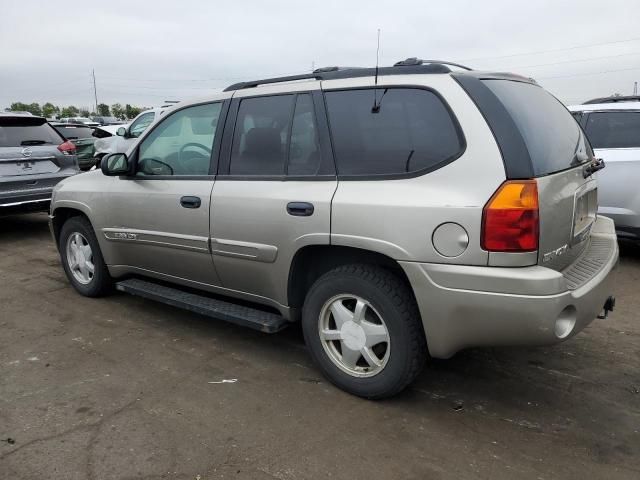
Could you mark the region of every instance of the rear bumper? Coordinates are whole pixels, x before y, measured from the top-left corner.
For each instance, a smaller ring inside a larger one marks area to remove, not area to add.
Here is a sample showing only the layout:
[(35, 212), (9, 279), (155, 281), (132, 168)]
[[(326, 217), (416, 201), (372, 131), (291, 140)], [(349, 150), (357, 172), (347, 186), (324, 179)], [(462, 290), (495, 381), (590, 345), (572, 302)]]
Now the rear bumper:
[(62, 180), (77, 173), (75, 170), (69, 173), (45, 176), (39, 175), (24, 181), (22, 178), (12, 179), (12, 182), (0, 182), (0, 216), (33, 211), (41, 211), (48, 210), (53, 190), (56, 184)]
[(618, 259), (618, 247), (613, 223), (609, 218), (599, 217), (594, 227), (589, 246), (574, 263), (561, 272), (540, 266), (509, 268), (424, 264), (409, 262), (400, 262), (413, 287), (421, 314), (431, 357), (448, 358), (463, 348), (481, 346), (522, 345), (544, 345), (562, 341), (573, 336), (590, 324), (603, 309), (604, 304), (613, 293), (616, 267)]

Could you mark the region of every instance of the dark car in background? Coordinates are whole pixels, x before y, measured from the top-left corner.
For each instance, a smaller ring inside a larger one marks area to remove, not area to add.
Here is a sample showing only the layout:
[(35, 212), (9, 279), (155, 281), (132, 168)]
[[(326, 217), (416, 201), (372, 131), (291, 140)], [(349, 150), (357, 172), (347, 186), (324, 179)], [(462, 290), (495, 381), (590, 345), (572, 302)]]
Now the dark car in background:
[(61, 180), (78, 173), (78, 165), (75, 145), (60, 134), (42, 117), (9, 113), (0, 113), (0, 216), (31, 211), (45, 211), (49, 208), (53, 187)]
[(125, 123), (125, 122), (115, 117), (111, 116), (94, 116), (96, 117), (92, 117), (93, 122), (95, 122), (102, 126), (109, 125), (121, 125)]
[(84, 124), (76, 124), (52, 122), (51, 125), (66, 139), (75, 145), (79, 168), (82, 170), (89, 170), (95, 163), (93, 159), (94, 153), (94, 144), (96, 137), (94, 134), (94, 129)]

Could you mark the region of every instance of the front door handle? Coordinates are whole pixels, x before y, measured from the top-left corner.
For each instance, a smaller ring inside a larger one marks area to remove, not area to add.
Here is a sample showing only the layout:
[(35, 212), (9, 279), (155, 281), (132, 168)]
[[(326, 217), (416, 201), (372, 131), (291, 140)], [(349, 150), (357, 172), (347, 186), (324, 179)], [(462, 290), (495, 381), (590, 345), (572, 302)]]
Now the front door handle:
[(199, 197), (195, 196), (185, 196), (181, 197), (180, 202), (181, 206), (185, 208), (195, 209), (200, 207), (201, 205), (201, 200)]
[(287, 204), (287, 211), (289, 215), (296, 216), (311, 216), (314, 212), (314, 208), (313, 204), (306, 202), (291, 202)]

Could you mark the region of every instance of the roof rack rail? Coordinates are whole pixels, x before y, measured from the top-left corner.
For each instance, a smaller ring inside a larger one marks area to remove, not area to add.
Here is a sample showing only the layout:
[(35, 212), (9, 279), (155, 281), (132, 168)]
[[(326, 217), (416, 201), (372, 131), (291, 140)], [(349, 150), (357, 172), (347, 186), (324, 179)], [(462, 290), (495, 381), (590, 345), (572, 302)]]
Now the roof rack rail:
[[(269, 78), (245, 82), (241, 82), (228, 86), (224, 91), (231, 91), (252, 88), (263, 85), (304, 80), (325, 80), (351, 78), (371, 76), (375, 76), (376, 68), (364, 67), (343, 67), (331, 66), (316, 69), (312, 72), (303, 74)], [(411, 73), (420, 74), (437, 74), (450, 73), (451, 71), (445, 64), (456, 66), (470, 70), (472, 69), (454, 63), (433, 61), (414, 59), (416, 63), (402, 63), (400, 62), (392, 67), (379, 67), (379, 76), (405, 74)], [(396, 68), (401, 65), (407, 68)], [(411, 72), (407, 71), (411, 66)]]
[(416, 57), (411, 57), (404, 60), (399, 61), (394, 64), (394, 66), (413, 66), (427, 64), (437, 64), (449, 66), (454, 66), (468, 71), (472, 71), (473, 69), (467, 66), (460, 64), (452, 62), (439, 60), (430, 60), (420, 59)]
[(640, 101), (640, 96), (635, 95), (631, 95), (627, 96), (617, 95), (619, 96), (612, 96), (592, 99), (587, 101), (582, 104), (586, 105), (591, 104), (607, 103), (630, 102), (636, 101)]

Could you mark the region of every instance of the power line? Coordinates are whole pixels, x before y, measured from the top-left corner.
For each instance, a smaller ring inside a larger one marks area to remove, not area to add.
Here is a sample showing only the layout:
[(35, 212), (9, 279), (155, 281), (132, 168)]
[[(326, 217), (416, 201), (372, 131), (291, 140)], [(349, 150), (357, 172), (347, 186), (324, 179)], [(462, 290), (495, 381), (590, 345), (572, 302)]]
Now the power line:
[(575, 74), (555, 76), (539, 77), (535, 77), (536, 80), (550, 79), (565, 78), (579, 77), (584, 76), (599, 75), (603, 74), (619, 72), (628, 71), (640, 70), (640, 67), (635, 67), (633, 68), (617, 69), (598, 72), (583, 73), (579, 74)]
[(576, 49), (589, 48), (593, 47), (631, 42), (640, 40), (640, 37), (637, 37), (629, 39), (598, 43), (581, 45), (562, 48), (519, 53), (499, 56), (470, 58), (459, 60), (466, 62), (471, 61), (496, 59), (509, 58), (521, 56), (539, 55), (540, 54), (574, 50)]
[(573, 60), (562, 61), (549, 63), (532, 65), (527, 65), (515, 66), (509, 67), (509, 69), (524, 68), (528, 68), (557, 65), (571, 63), (575, 63), (591, 61), (606, 59), (614, 58), (626, 56), (640, 55), (640, 52), (633, 52), (629, 53), (588, 58)]

